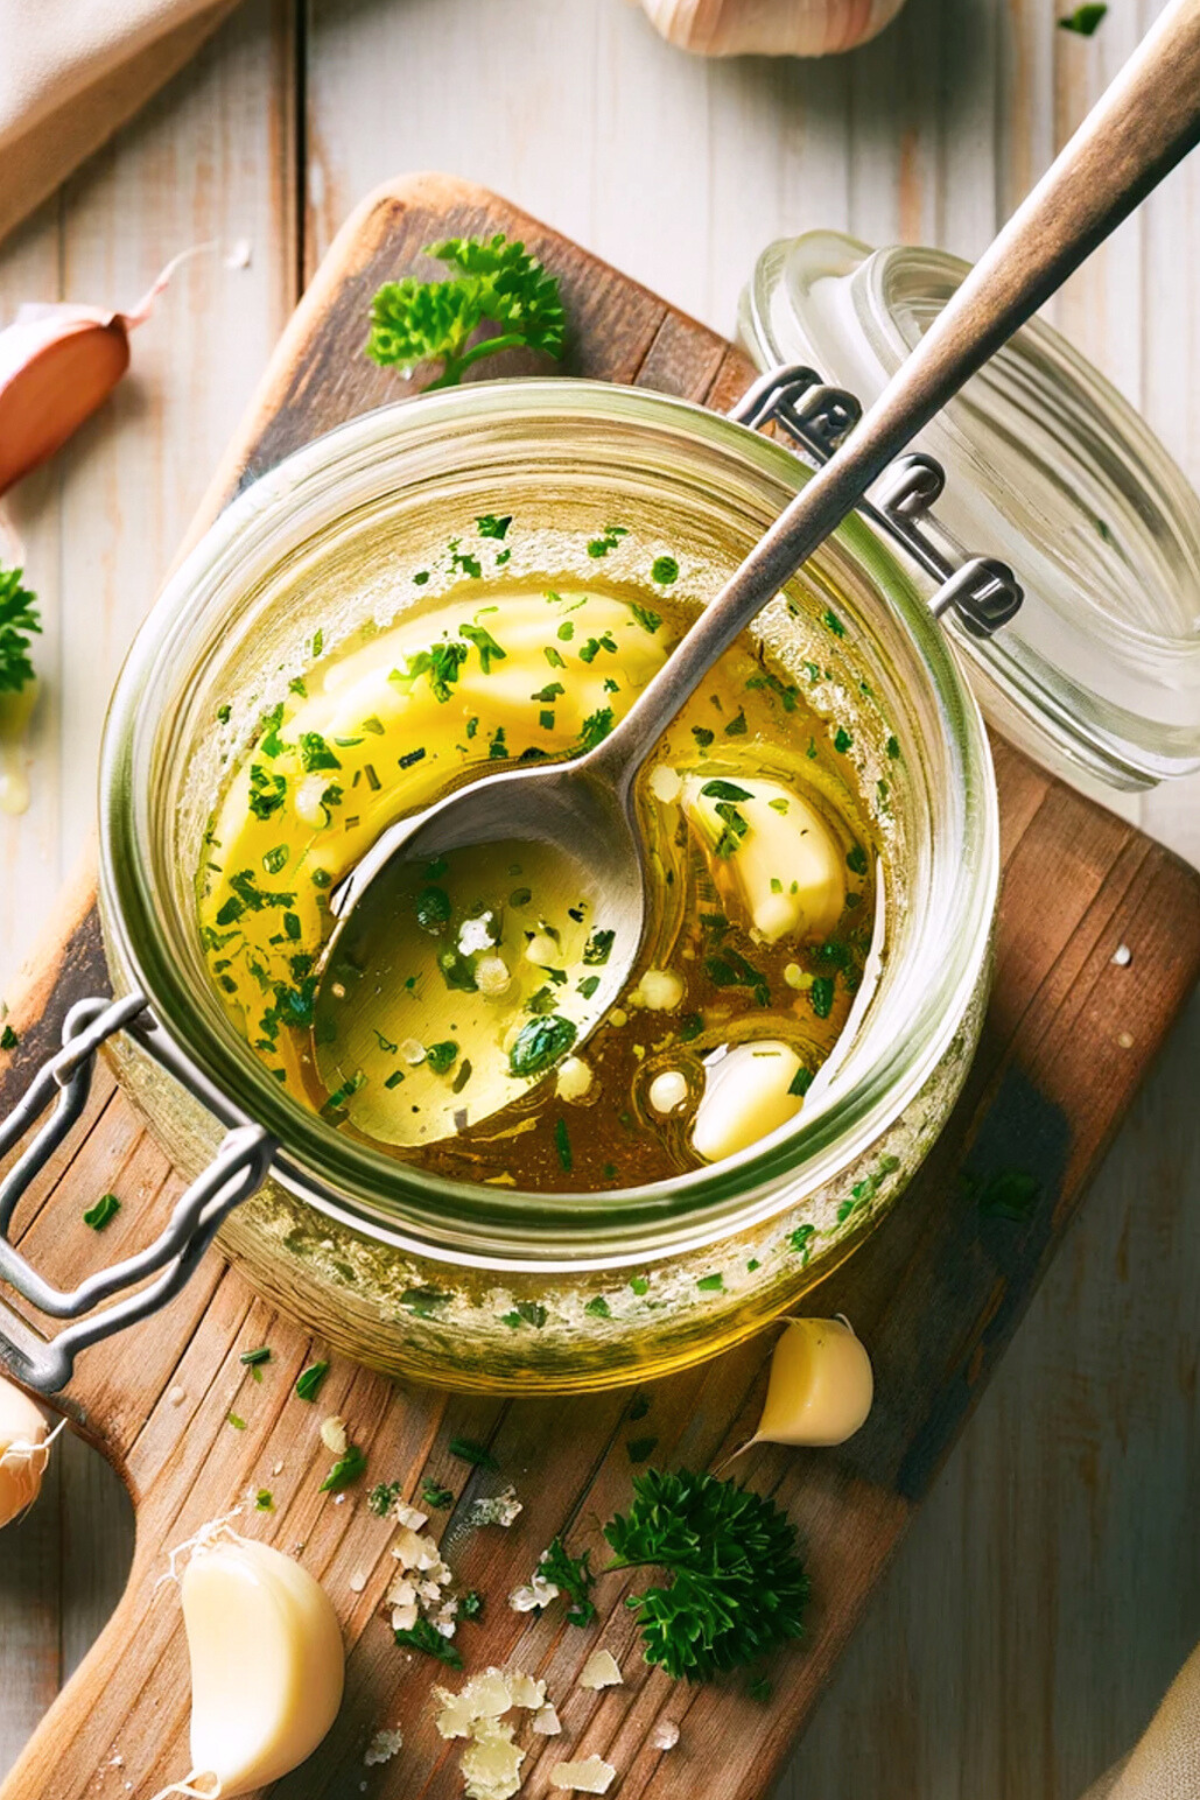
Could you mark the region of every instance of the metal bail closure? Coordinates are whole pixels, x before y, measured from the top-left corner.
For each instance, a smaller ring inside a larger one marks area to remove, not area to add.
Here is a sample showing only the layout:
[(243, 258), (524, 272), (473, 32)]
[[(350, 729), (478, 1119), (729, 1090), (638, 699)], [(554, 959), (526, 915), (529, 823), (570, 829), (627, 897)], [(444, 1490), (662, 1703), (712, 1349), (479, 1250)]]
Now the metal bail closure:
[[(39, 1070), (24, 1097), (0, 1125), (0, 1156), (6, 1154), (54, 1099), (54, 1109), (0, 1185), (0, 1278), (41, 1312), (55, 1318), (79, 1320), (48, 1340), (0, 1296), (0, 1361), (23, 1385), (47, 1395), (59, 1391), (70, 1379), (78, 1352), (151, 1315), (183, 1288), (226, 1215), (261, 1186), (278, 1146), (265, 1130), (248, 1122), (229, 1130), (212, 1163), (179, 1199), (166, 1226), (152, 1244), (65, 1292), (48, 1283), (9, 1241), (8, 1229), (19, 1199), (80, 1117), (88, 1095), (96, 1052), (105, 1040), (147, 1012), (147, 999), (137, 992), (113, 1003), (100, 997), (81, 1000), (70, 1009), (63, 1026), (63, 1048)], [(103, 1301), (157, 1273), (157, 1279), (97, 1314), (94, 1309)]]
[[(876, 500), (863, 499), (856, 510), (877, 525), (939, 584), (928, 602), (935, 618), (953, 610), (965, 630), (978, 640), (990, 637), (1013, 618), (1022, 604), (1023, 591), (1012, 570), (998, 559), (966, 554), (957, 563), (939, 546), (954, 544), (948, 532), (939, 527), (937, 543), (922, 526), (926, 519), (936, 526), (931, 509), (945, 489), (945, 472), (935, 457), (912, 451), (895, 460), (876, 484)], [(825, 383), (815, 370), (804, 364), (788, 364), (769, 371), (752, 385), (727, 416), (756, 430), (774, 422), (819, 467), (829, 460), (862, 417), (862, 407), (853, 394)]]

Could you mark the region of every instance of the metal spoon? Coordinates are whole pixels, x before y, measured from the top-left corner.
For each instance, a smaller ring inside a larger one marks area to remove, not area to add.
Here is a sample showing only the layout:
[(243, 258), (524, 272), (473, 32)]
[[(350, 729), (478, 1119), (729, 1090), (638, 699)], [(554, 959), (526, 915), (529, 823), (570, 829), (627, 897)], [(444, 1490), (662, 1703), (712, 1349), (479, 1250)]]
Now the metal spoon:
[(845, 443), (784, 511), (691, 628), (604, 743), (573, 761), (512, 769), (485, 778), (390, 826), (330, 898), (337, 924), (327, 949), (316, 1006), (318, 1042), (323, 1018), (333, 1025), (342, 991), (330, 972), (351, 916), (363, 941), (377, 941), (396, 915), (399, 867), (465, 848), (500, 843), (549, 845), (587, 883), (614, 941), (590, 1015), (595, 1024), (623, 986), (639, 950), (646, 913), (644, 854), (632, 800), (635, 777), (668, 725), (724, 651), (848, 514), (892, 460), (1200, 139), (1200, 0), (1172, 0), (1142, 44)]

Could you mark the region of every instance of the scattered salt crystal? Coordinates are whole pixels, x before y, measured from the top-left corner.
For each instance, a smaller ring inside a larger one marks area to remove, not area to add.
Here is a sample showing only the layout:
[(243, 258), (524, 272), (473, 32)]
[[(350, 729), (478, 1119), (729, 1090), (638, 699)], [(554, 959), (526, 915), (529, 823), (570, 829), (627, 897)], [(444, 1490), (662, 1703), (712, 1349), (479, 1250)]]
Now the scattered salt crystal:
[(326, 1448), (334, 1455), (342, 1455), (347, 1451), (348, 1443), (345, 1422), (339, 1415), (330, 1415), (324, 1419), (320, 1427), (320, 1437)]
[(605, 1794), (615, 1778), (616, 1768), (594, 1754), (581, 1761), (559, 1763), (552, 1768), (549, 1779), (551, 1787), (560, 1790), (599, 1794)]
[(349, 1579), (349, 1586), (351, 1591), (355, 1593), (361, 1593), (365, 1588), (367, 1580), (367, 1574), (360, 1570), (354, 1573)]
[(249, 268), (252, 260), (252, 244), (248, 238), (242, 237), (233, 241), (223, 259), (225, 267), (231, 270), (243, 270)]
[(470, 1526), (498, 1525), (506, 1528), (511, 1526), (523, 1509), (522, 1503), (516, 1498), (515, 1489), (510, 1485), (498, 1495), (475, 1500), (470, 1507), (466, 1516), (466, 1523)]
[(1122, 943), (1118, 947), (1111, 959), (1112, 963), (1121, 967), (1128, 966), (1132, 960), (1132, 952), (1127, 944)]
[(282, 1460), (278, 1460), (273, 1464), (272, 1471), (273, 1475), (277, 1476), (283, 1473), (284, 1469), (284, 1464)]
[(187, 1397), (185, 1389), (181, 1386), (175, 1384), (169, 1391), (168, 1398), (170, 1403), (173, 1407), (177, 1407), (183, 1403)]
[(648, 783), (649, 789), (656, 799), (665, 804), (670, 804), (678, 799), (682, 790), (682, 779), (678, 772), (666, 764), (658, 764), (651, 773)]
[(650, 1741), (654, 1748), (665, 1751), (673, 1748), (678, 1744), (680, 1736), (680, 1727), (674, 1720), (664, 1719), (659, 1721), (652, 1732)]
[(400, 1728), (385, 1728), (376, 1732), (363, 1757), (364, 1764), (368, 1766), (383, 1764), (395, 1756), (404, 1743)]
[(586, 1689), (597, 1690), (623, 1684), (620, 1669), (611, 1653), (605, 1649), (597, 1649), (588, 1659), (579, 1677), (579, 1686)]

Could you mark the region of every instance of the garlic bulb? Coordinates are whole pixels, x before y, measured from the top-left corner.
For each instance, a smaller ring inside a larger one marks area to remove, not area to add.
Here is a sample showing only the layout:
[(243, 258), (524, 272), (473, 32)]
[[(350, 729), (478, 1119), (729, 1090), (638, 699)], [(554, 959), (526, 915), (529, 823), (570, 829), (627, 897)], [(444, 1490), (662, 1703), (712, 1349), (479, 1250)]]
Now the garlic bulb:
[(872, 38), (900, 12), (904, 0), (640, 0), (646, 14), (657, 31), (672, 45), (709, 57), (755, 54), (815, 57), (848, 50)]
[(17, 1387), (0, 1376), (0, 1528), (21, 1515), (37, 1499), (49, 1457), (49, 1428), (42, 1410)]

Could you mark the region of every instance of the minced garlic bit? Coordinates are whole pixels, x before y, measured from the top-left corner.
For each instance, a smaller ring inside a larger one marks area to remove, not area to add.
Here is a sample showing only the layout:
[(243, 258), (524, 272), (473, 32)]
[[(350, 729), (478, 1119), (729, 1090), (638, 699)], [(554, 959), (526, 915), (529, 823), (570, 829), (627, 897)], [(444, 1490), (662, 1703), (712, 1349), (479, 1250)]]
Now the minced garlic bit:
[(535, 1715), (532, 1721), (532, 1729), (536, 1734), (544, 1736), (553, 1736), (562, 1734), (562, 1727), (557, 1712), (552, 1704), (545, 1704)]
[(682, 779), (678, 772), (666, 764), (658, 764), (652, 771), (648, 780), (648, 787), (653, 796), (663, 804), (670, 805), (679, 799), (682, 789)]
[(341, 1455), (346, 1452), (348, 1445), (348, 1438), (344, 1419), (337, 1415), (330, 1415), (324, 1419), (320, 1427), (321, 1440), (327, 1449), (334, 1455)]
[(466, 1525), (476, 1527), (496, 1525), (508, 1528), (513, 1524), (523, 1509), (523, 1504), (517, 1499), (515, 1489), (510, 1485), (495, 1496), (476, 1499), (469, 1508), (466, 1515)]
[(549, 1779), (550, 1785), (553, 1789), (593, 1794), (606, 1794), (616, 1775), (615, 1767), (594, 1754), (581, 1761), (559, 1763), (552, 1768)]
[(680, 976), (670, 970), (649, 969), (644, 972), (637, 985), (627, 996), (628, 1006), (655, 1011), (672, 1011), (679, 1007), (684, 997), (685, 985)]
[(590, 1066), (581, 1058), (573, 1056), (566, 1058), (558, 1067), (556, 1079), (556, 1090), (558, 1097), (566, 1101), (578, 1100), (588, 1093), (592, 1085), (593, 1075)]
[(376, 1732), (364, 1754), (363, 1761), (366, 1766), (373, 1766), (385, 1763), (395, 1756), (402, 1747), (403, 1737), (400, 1728), (385, 1728)]
[(624, 1685), (620, 1669), (615, 1659), (609, 1651), (603, 1648), (594, 1651), (587, 1661), (580, 1675), (578, 1685), (584, 1689), (597, 1690), (617, 1685)]
[(542, 1715), (548, 1709), (545, 1699), (545, 1682), (519, 1671), (506, 1671), (493, 1667), (482, 1674), (471, 1677), (457, 1694), (440, 1687), (433, 1689), (439, 1708), (435, 1721), (437, 1731), (444, 1740), (467, 1739), (460, 1766), (469, 1800), (511, 1800), (521, 1785), (520, 1771), (526, 1752), (513, 1742), (514, 1727), (504, 1722), (504, 1715), (514, 1708)]
[(526, 959), (537, 967), (547, 968), (556, 966), (561, 959), (562, 952), (558, 943), (548, 932), (536, 932), (528, 943), (525, 952)]
[(689, 1094), (688, 1084), (683, 1072), (676, 1070), (667, 1070), (659, 1073), (651, 1083), (648, 1096), (650, 1105), (657, 1113), (665, 1116), (675, 1111), (685, 1103)]
[(512, 983), (512, 977), (507, 964), (500, 955), (492, 954), (482, 957), (475, 966), (475, 979), (478, 991), (488, 998), (497, 998), (507, 992)]

